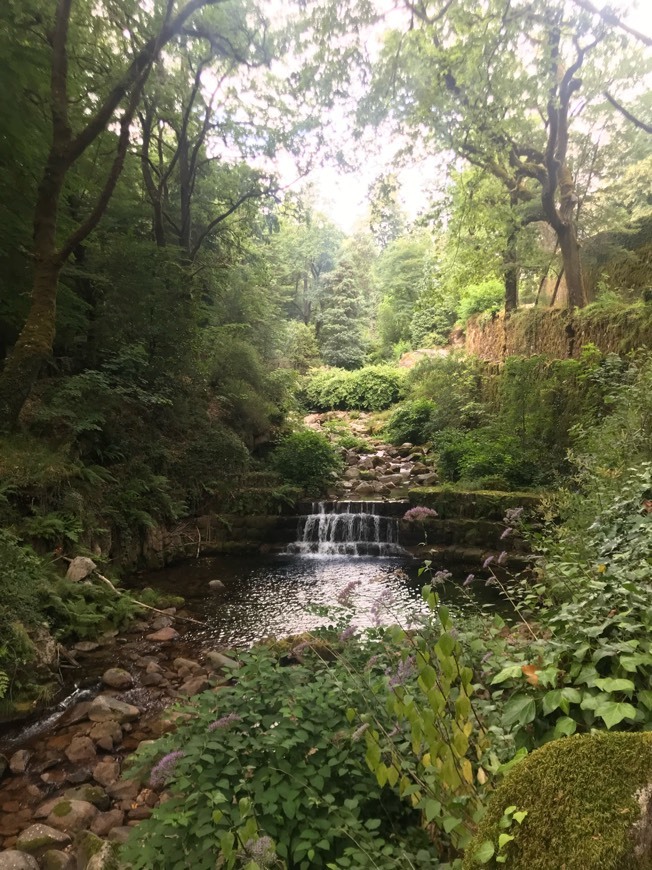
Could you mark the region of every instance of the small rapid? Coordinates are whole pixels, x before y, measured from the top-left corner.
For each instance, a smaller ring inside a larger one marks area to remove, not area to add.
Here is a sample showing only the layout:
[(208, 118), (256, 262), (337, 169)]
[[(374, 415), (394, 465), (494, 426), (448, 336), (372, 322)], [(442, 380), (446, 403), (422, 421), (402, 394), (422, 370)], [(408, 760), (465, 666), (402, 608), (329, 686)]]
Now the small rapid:
[(311, 511), (300, 518), (295, 542), (289, 545), (287, 550), (289, 554), (327, 556), (372, 557), (398, 557), (407, 555), (399, 543), (398, 517), (406, 508), (402, 502), (347, 501), (321, 501), (311, 503)]

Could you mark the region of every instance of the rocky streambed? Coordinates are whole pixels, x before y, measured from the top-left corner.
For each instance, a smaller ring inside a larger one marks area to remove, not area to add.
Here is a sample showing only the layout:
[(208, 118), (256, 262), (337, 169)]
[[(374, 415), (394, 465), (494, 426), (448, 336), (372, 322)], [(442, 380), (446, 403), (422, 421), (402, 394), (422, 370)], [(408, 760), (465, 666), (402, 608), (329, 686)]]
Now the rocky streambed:
[(167, 613), (133, 623), (126, 634), (78, 644), (71, 652), (79, 661), (80, 673), (89, 674), (90, 688), (72, 695), (72, 703), (58, 714), (56, 710), (41, 726), (37, 723), (6, 731), (0, 738), (0, 870), (108, 870), (114, 866), (114, 844), (123, 843), (140, 821), (149, 817), (162, 795), (148, 783), (121, 777), (126, 760), (143, 741), (152, 740), (174, 726), (175, 714), (168, 709), (177, 701), (208, 690), (216, 691), (216, 710), (219, 705), (218, 691), (227, 681), (224, 669), (236, 664), (217, 650), (203, 649), (184, 628), (173, 607)]

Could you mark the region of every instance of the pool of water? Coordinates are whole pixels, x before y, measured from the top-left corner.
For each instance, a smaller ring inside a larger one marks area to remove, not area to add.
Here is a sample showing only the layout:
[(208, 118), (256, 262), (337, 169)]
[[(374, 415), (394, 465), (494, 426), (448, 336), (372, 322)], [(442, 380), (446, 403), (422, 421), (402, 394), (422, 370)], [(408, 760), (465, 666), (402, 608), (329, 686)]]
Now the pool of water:
[[(398, 623), (410, 627), (426, 609), (421, 597), (421, 588), (428, 580), (428, 574), (419, 576), (420, 562), (411, 559), (304, 556), (268, 557), (214, 557), (201, 559), (138, 577), (133, 582), (139, 586), (149, 585), (161, 591), (183, 596), (188, 610), (205, 623), (204, 627), (192, 626), (191, 631), (198, 639), (218, 646), (243, 647), (272, 636), (284, 637), (332, 623), (335, 612), (346, 600), (352, 622), (361, 628), (382, 624)], [(461, 616), (479, 608), (491, 612), (504, 606), (496, 597), (495, 591), (476, 583), (467, 590), (461, 587), (465, 575), (437, 588), (453, 612)], [(220, 580), (225, 587), (214, 591), (209, 588), (210, 580)]]

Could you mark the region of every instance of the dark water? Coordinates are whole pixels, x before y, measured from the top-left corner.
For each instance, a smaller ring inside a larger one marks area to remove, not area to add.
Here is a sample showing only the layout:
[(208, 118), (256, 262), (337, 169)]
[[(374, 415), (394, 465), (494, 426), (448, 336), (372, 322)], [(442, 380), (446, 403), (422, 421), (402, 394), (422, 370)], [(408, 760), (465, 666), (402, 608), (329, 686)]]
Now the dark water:
[[(381, 624), (397, 623), (409, 628), (426, 609), (421, 597), (421, 588), (428, 580), (428, 574), (418, 575), (420, 563), (414, 560), (391, 558), (351, 558), (340, 556), (279, 556), (249, 558), (227, 557), (205, 558), (141, 576), (135, 583), (139, 586), (149, 585), (159, 590), (183, 596), (188, 610), (206, 623), (205, 628), (191, 626), (192, 635), (217, 646), (244, 647), (271, 636), (283, 637), (333, 623), (336, 608), (342, 608), (341, 595), (352, 582), (356, 584), (347, 597), (351, 622), (361, 628)], [(438, 587), (439, 594), (459, 617), (482, 606), (489, 612), (502, 608), (494, 593), (482, 584), (464, 590), (459, 587), (466, 576), (466, 572), (455, 581)], [(216, 578), (223, 583), (225, 588), (214, 591), (209, 588), (208, 583)]]

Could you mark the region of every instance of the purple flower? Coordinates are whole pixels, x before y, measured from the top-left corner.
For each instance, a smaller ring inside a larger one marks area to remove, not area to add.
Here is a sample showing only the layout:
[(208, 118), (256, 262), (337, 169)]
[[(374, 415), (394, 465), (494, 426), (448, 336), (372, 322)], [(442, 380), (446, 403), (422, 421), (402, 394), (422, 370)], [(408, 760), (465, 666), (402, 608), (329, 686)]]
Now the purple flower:
[(392, 673), (388, 668), (385, 675), (389, 676), (388, 684), (390, 688), (395, 688), (399, 686), (404, 685), (408, 678), (411, 677), (414, 671), (414, 657), (410, 657), (400, 661), (395, 672)]
[(508, 527), (503, 532), (500, 537), (500, 540), (504, 540), (512, 534), (514, 528)]
[(507, 526), (512, 526), (516, 524), (520, 519), (524, 511), (524, 507), (520, 506), (521, 507), (507, 509), (504, 517), (504, 521)]
[(365, 670), (370, 670), (378, 663), (379, 657), (376, 653), (370, 657), (365, 666)]
[(436, 511), (424, 506), (415, 506), (417, 507), (410, 508), (404, 515), (403, 519), (409, 521), (422, 521), (429, 517), (437, 517), (438, 515)]
[(339, 636), (339, 641), (344, 642), (350, 639), (356, 633), (357, 627), (355, 624), (351, 624), (341, 632)]
[(492, 656), (494, 654), (490, 651), (485, 654), (481, 660), (482, 664), (486, 663)]
[(304, 640), (298, 644), (294, 646), (291, 650), (291, 655), (298, 655), (307, 648), (311, 646), (310, 642)]
[(228, 727), (233, 723), (241, 721), (241, 716), (233, 712), (232, 712), (211, 723), (208, 727), (208, 731), (214, 731), (220, 729), (224, 729)]
[(150, 785), (154, 788), (165, 786), (170, 778), (173, 774), (178, 760), (186, 754), (182, 751), (174, 751), (165, 755), (153, 768), (150, 775)]
[(469, 586), (473, 583), (475, 579), (475, 575), (473, 574), (469, 574), (463, 584), (464, 587)]
[(343, 587), (337, 595), (337, 599), (340, 604), (344, 606), (350, 606), (352, 592), (360, 585), (361, 581), (359, 580), (352, 580)]
[(381, 614), (384, 608), (390, 607), (394, 600), (394, 596), (392, 592), (389, 588), (386, 588), (380, 597), (376, 599), (371, 609), (370, 614), (373, 620), (374, 626), (379, 626), (381, 621)]
[(257, 839), (249, 839), (245, 844), (245, 850), (250, 858), (261, 867), (269, 866), (274, 860), (276, 855), (273, 840), (268, 836), (264, 836)]
[(494, 560), (495, 557), (492, 555), (488, 557), (487, 557), (483, 563), (482, 567), (484, 568), (482, 569), (489, 567)]
[(432, 581), (434, 585), (440, 585), (448, 581), (453, 577), (452, 573), (446, 570), (441, 570), (436, 572), (433, 576)]
[(497, 560), (497, 564), (503, 565), (505, 562), (507, 558), (507, 553), (506, 551), (502, 551), (499, 556)]

